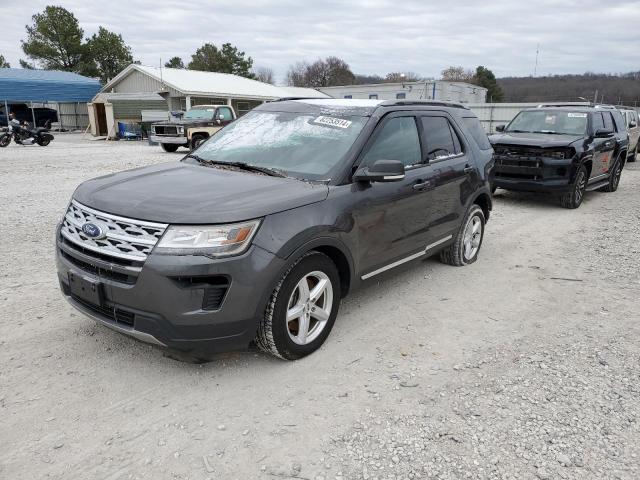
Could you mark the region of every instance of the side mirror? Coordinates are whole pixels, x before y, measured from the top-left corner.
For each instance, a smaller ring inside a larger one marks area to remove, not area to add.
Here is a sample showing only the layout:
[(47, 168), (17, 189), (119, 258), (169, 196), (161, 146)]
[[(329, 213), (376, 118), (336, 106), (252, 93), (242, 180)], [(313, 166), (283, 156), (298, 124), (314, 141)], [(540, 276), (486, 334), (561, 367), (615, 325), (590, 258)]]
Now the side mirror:
[(631, 121), (629, 124), (629, 128), (633, 128), (637, 127), (637, 123), (635, 121)]
[(377, 160), (371, 167), (365, 166), (358, 169), (353, 176), (353, 180), (357, 182), (390, 182), (402, 180), (405, 176), (405, 168), (403, 163), (397, 160)]
[(496, 132), (504, 132), (504, 131), (506, 127), (505, 125), (497, 125), (495, 128)]
[(613, 136), (614, 134), (613, 130), (602, 128), (604, 129), (600, 129), (596, 130), (595, 135), (596, 138), (609, 138)]

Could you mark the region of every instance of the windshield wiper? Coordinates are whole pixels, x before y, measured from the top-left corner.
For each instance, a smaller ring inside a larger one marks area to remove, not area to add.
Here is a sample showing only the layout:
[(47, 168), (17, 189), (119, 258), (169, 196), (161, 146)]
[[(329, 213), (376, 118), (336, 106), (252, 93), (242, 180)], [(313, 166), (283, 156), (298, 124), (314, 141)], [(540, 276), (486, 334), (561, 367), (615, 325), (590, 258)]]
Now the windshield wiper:
[(279, 170), (267, 167), (263, 167), (243, 162), (228, 162), (205, 159), (195, 154), (188, 154), (187, 158), (193, 158), (200, 163), (212, 165), (228, 166), (238, 168), (243, 170), (261, 173), (271, 176), (284, 178), (288, 176)]
[(505, 134), (506, 132), (513, 133), (530, 133), (532, 132), (521, 130), (515, 129), (511, 129), (509, 130), (505, 130)]
[(531, 133), (546, 134), (561, 134), (560, 132), (549, 130), (540, 130), (538, 131), (534, 131)]

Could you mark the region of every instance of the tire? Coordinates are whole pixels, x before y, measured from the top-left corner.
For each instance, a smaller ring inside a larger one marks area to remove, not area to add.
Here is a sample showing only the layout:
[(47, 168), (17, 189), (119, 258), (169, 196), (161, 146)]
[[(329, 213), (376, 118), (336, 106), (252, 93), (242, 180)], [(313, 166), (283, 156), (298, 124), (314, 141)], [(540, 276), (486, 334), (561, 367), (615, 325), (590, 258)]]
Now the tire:
[(570, 190), (562, 195), (560, 199), (561, 206), (568, 209), (575, 209), (579, 207), (583, 201), (588, 181), (588, 174), (585, 166), (581, 164), (576, 174), (574, 182)]
[(3, 134), (5, 135), (0, 136), (0, 148), (2, 148), (6, 147), (10, 144), (11, 140), (11, 135), (7, 134)]
[(455, 236), (453, 243), (440, 253), (440, 259), (443, 263), (454, 266), (463, 266), (471, 264), (477, 260), (484, 236), (484, 229), (486, 221), (484, 213), (481, 207), (474, 203), (467, 212)]
[(492, 195), (495, 194), (496, 191), (498, 187), (492, 185), (491, 188), (491, 193)]
[(600, 189), (601, 191), (606, 192), (615, 192), (618, 188), (619, 183), (623, 167), (623, 164), (620, 157), (618, 157), (611, 172), (609, 179), (609, 183), (605, 186)]
[[(319, 252), (311, 251), (296, 261), (282, 277), (272, 293), (263, 317), (259, 323), (255, 342), (260, 349), (282, 359), (295, 360), (310, 354), (319, 348), (327, 338), (334, 324), (340, 304), (340, 279), (336, 266), (330, 258)], [(303, 300), (305, 295), (313, 294), (314, 288), (320, 285), (321, 280), (325, 287), (316, 302)], [(300, 326), (300, 319), (304, 319), (307, 326), (305, 335), (301, 335)], [(287, 311), (300, 314), (287, 321)], [(315, 317), (322, 311), (322, 317)]]
[(43, 146), (43, 147), (48, 146), (51, 140), (50, 138), (44, 137), (38, 137), (37, 141), (36, 141), (38, 145)]
[(629, 156), (628, 157), (627, 161), (630, 162), (635, 162), (637, 158), (640, 141), (639, 140), (639, 144), (637, 144), (632, 154)]
[(207, 140), (207, 139), (208, 138), (203, 135), (199, 134), (196, 134), (192, 136), (191, 145), (191, 150), (194, 150), (200, 146), (203, 142)]
[(162, 143), (161, 146), (164, 151), (170, 153), (176, 152), (179, 147), (180, 146), (176, 144), (172, 144)]

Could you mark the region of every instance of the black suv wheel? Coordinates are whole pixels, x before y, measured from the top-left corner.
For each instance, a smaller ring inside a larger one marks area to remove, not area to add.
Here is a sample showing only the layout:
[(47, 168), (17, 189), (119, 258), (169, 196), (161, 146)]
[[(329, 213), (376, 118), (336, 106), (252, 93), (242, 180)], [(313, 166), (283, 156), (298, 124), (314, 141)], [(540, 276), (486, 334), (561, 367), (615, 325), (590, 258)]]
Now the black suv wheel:
[(617, 159), (615, 164), (611, 172), (609, 179), (609, 183), (605, 186), (600, 189), (601, 191), (608, 192), (614, 192), (617, 190), (620, 180), (623, 167), (623, 163), (620, 156)]
[(562, 195), (560, 200), (562, 207), (569, 209), (574, 209), (579, 207), (583, 200), (588, 180), (588, 174), (585, 166), (581, 165), (578, 170), (573, 184), (571, 190)]
[(336, 267), (329, 257), (319, 252), (312, 251), (303, 256), (285, 273), (273, 292), (263, 318), (259, 325), (256, 340), (257, 345), (265, 351), (286, 360), (293, 360), (306, 356), (319, 348), (324, 342), (333, 327), (340, 303), (340, 278)]

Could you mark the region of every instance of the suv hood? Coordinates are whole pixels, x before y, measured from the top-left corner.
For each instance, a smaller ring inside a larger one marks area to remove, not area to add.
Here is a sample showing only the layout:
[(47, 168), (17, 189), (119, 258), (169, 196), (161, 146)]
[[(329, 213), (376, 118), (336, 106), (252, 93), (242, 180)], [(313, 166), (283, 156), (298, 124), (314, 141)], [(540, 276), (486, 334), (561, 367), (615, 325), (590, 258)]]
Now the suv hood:
[(206, 224), (227, 223), (248, 220), (322, 201), (328, 196), (328, 187), (323, 184), (316, 184), (294, 179), (274, 177), (248, 172), (228, 170), (199, 165), (171, 162), (122, 172), (96, 178), (85, 182), (78, 187), (73, 196), (75, 200), (89, 207), (112, 214), (142, 220), (174, 224)]
[(582, 135), (568, 135), (548, 134), (526, 133), (502, 133), (489, 136), (489, 140), (493, 145), (500, 144), (520, 145), (531, 146), (536, 146), (544, 148), (553, 147), (565, 147), (569, 146), (573, 143), (584, 138)]

